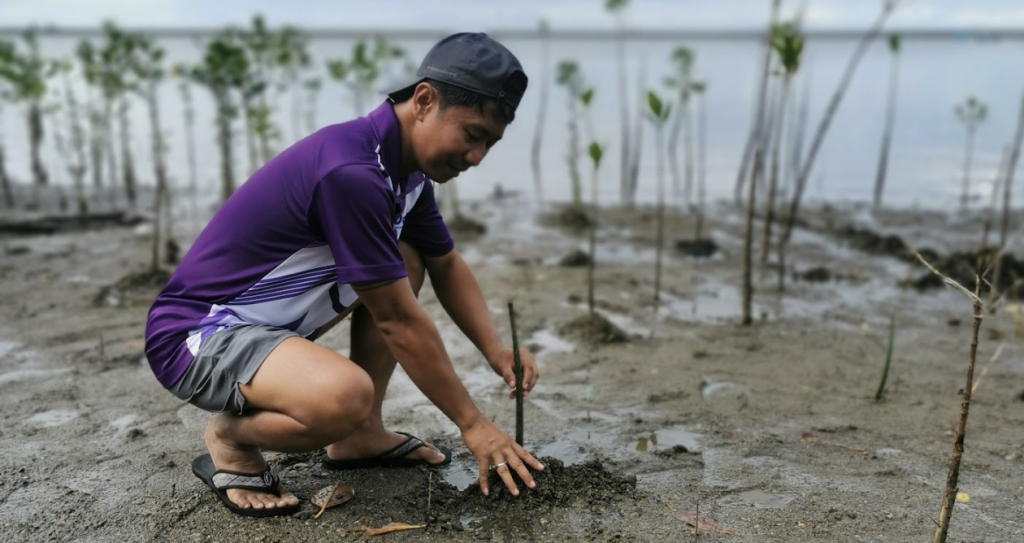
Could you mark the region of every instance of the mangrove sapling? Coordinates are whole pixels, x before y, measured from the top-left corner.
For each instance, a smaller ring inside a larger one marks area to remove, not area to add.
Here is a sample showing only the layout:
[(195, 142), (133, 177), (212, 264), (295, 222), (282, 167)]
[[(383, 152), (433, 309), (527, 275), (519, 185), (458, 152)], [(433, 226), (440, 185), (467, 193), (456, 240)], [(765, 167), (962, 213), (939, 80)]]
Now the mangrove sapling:
[(388, 68), (391, 63), (399, 62), (404, 59), (406, 55), (404, 49), (387, 41), (383, 36), (377, 36), (370, 45), (364, 40), (356, 41), (350, 59), (336, 59), (327, 61), (328, 69), (330, 76), (348, 88), (352, 96), (356, 115), (361, 116), (366, 114), (365, 105), (366, 100), (375, 92), (375, 85), (384, 70)]
[(68, 171), (72, 179), (75, 192), (76, 205), (79, 215), (88, 213), (89, 208), (84, 186), (87, 169), (87, 145), (79, 101), (73, 89), (69, 74), (74, 70), (71, 61), (64, 61), (59, 64), (62, 75), (64, 91), (63, 95), (71, 147), (74, 157), (68, 161)]
[(706, 199), (706, 165), (707, 143), (707, 107), (704, 95), (707, 90), (706, 82), (694, 82), (692, 87), (697, 100), (697, 145), (698, 149), (697, 158), (697, 200), (694, 239), (698, 241), (702, 239)]
[(137, 43), (139, 54), (138, 62), (134, 67), (148, 111), (151, 131), (151, 146), (155, 183), (153, 243), (150, 271), (154, 274), (159, 271), (161, 238), (168, 249), (166, 255), (169, 263), (176, 263), (178, 243), (174, 240), (171, 197), (171, 193), (166, 165), (166, 154), (167, 148), (161, 127), (161, 121), (157, 91), (165, 76), (165, 71), (163, 67), (164, 51), (161, 47), (154, 45), (147, 37), (139, 36)]
[(297, 141), (303, 137), (301, 130), (301, 106), (302, 98), (301, 91), (294, 83), (301, 80), (300, 72), (308, 68), (311, 63), (311, 58), (308, 51), (308, 37), (302, 32), (296, 28), (284, 25), (274, 36), (274, 59), (273, 68), (280, 74), (276, 86), (279, 98), (290, 89), (292, 130), (293, 141)]
[[(7, 208), (13, 208), (15, 205), (15, 200), (11, 186), (11, 181), (6, 169), (5, 156), (5, 148), (3, 138), (3, 131), (0, 131), (0, 189), (3, 193), (5, 206)], [(0, 76), (0, 124), (2, 126), (4, 107), (8, 101), (13, 101), (13, 85), (4, 77)], [(0, 70), (6, 70), (9, 65), (13, 62), (14, 45), (8, 41), (0, 40)]]
[(100, 59), (104, 66), (105, 79), (104, 83), (113, 100), (116, 100), (117, 110), (118, 132), (120, 138), (121, 178), (129, 209), (134, 210), (137, 199), (137, 180), (131, 146), (130, 121), (130, 96), (138, 91), (139, 83), (131, 68), (138, 63), (137, 52), (140, 35), (127, 33), (118, 28), (113, 22), (108, 21), (103, 24), (104, 44), (100, 52)]
[(785, 246), (791, 237), (804, 191), (809, 180), (816, 158), (841, 103), (850, 85), (861, 60), (870, 46), (881, 32), (884, 25), (901, 0), (884, 0), (882, 10), (870, 29), (865, 33), (847, 64), (839, 84), (833, 94), (818, 127), (807, 154), (796, 178), (784, 229), (779, 242), (779, 256), (784, 257)]
[(237, 44), (233, 35), (228, 32), (222, 32), (207, 42), (203, 57), (198, 64), (190, 69), (190, 78), (195, 82), (208, 88), (213, 96), (216, 114), (217, 139), (221, 160), (221, 200), (226, 200), (234, 191), (233, 149), (232, 136), (232, 121), (237, 115), (237, 106), (232, 92), (241, 86), (248, 68), (248, 61), (243, 49)]
[(888, 43), (891, 56), (888, 100), (886, 112), (884, 130), (882, 138), (880, 154), (874, 190), (873, 207), (876, 211), (881, 207), (883, 190), (886, 177), (892, 138), (895, 122), (898, 89), (900, 38), (899, 34), (891, 34)]
[[(253, 172), (259, 163), (264, 163), (272, 159), (271, 141), (278, 138), (279, 134), (271, 119), (272, 112), (267, 99), (267, 92), (271, 84), (274, 67), (276, 40), (275, 34), (269, 31), (262, 15), (256, 14), (253, 18), (251, 28), (240, 32), (240, 40), (249, 56), (251, 68), (248, 74), (248, 83), (243, 90), (243, 105), (248, 128), (251, 132), (249, 141), (253, 135), (258, 139), (258, 159), (249, 158)], [(252, 149), (253, 145), (249, 142), (251, 155), (255, 154)], [(246, 98), (246, 92), (250, 93)]]
[(515, 387), (516, 409), (516, 443), (523, 447), (524, 438), (523, 409), (523, 376), (519, 349), (517, 332), (515, 322), (515, 315), (513, 302), (509, 301), (508, 306), (512, 339), (512, 344), (514, 363)]
[(782, 76), (782, 87), (774, 115), (774, 133), (771, 137), (772, 156), (771, 161), (771, 171), (766, 205), (765, 220), (760, 256), (761, 265), (766, 264), (770, 246), (772, 229), (775, 216), (775, 202), (779, 184), (779, 175), (781, 162), (782, 132), (787, 113), (786, 106), (788, 102), (792, 78), (799, 68), (804, 39), (799, 33), (796, 23), (780, 24), (774, 29), (771, 44), (778, 56), (783, 69)]
[(894, 338), (896, 326), (895, 313), (890, 313), (890, 321), (886, 352), (881, 380), (875, 394), (874, 398), (876, 402), (880, 401), (884, 392), (885, 387), (890, 368), (894, 342)]
[(549, 97), (550, 77), (549, 56), (550, 44), (549, 36), (550, 32), (549, 25), (546, 20), (541, 19), (539, 23), (539, 31), (541, 46), (541, 57), (540, 64), (541, 68), (540, 91), (538, 114), (531, 146), (531, 165), (536, 196), (538, 205), (543, 203), (543, 195), (542, 170), (540, 160), (544, 127), (547, 115), (547, 109)]
[(572, 206), (566, 222), (583, 226), (588, 223), (587, 219), (582, 207), (582, 187), (579, 169), (580, 151), (580, 122), (581, 118), (580, 103), (584, 90), (584, 84), (577, 62), (569, 60), (562, 60), (558, 66), (556, 83), (566, 88), (567, 92), (569, 113), (568, 130), (568, 146), (566, 157), (571, 185)]
[[(106, 114), (110, 109), (108, 95), (104, 90), (104, 73), (102, 67), (97, 58), (97, 54), (91, 43), (83, 40), (76, 48), (76, 52), (87, 87), (85, 107), (89, 123), (89, 151), (91, 175), (93, 183), (93, 189), (97, 197), (104, 187), (104, 149), (108, 148), (109, 134), (109, 120)], [(111, 179), (110, 186), (114, 185)], [(113, 175), (112, 171), (107, 175)]]
[(980, 297), (981, 281), (980, 275), (975, 277), (975, 289), (973, 293), (960, 284), (939, 272), (918, 253), (914, 255), (933, 273), (949, 285), (968, 296), (972, 302), (973, 323), (965, 385), (959, 393), (961, 397), (961, 413), (954, 433), (953, 450), (942, 498), (942, 503), (933, 543), (945, 543), (958, 489), (959, 472), (964, 449), (965, 433), (971, 398), (974, 389), (973, 377), (978, 345), (979, 330), (983, 316), (982, 301)]
[(669, 133), (668, 151), (669, 167), (673, 182), (673, 195), (676, 200), (680, 200), (683, 182), (678, 161), (679, 136), (685, 132), (683, 151), (685, 166), (685, 204), (691, 204), (693, 177), (693, 150), (692, 146), (693, 136), (692, 112), (690, 106), (692, 75), (694, 60), (694, 53), (687, 47), (678, 47), (672, 52), (671, 59), (675, 65), (676, 72), (673, 76), (666, 78), (666, 86), (677, 89), (678, 106)]
[(970, 198), (970, 177), (976, 131), (978, 126), (987, 118), (988, 106), (973, 96), (969, 96), (964, 103), (956, 106), (954, 110), (957, 118), (964, 124), (966, 132), (963, 179), (963, 184), (960, 202), (963, 209), (967, 208)]
[[(2, 136), (4, 135), (0, 130), (0, 189), (4, 196), (4, 206), (9, 209), (15, 207), (15, 199), (12, 191), (10, 178), (6, 171), (5, 156), (5, 148)], [(9, 99), (5, 89), (0, 88), (0, 123), (3, 123), (3, 106), (5, 101)]]
[(595, 285), (594, 275), (596, 264), (596, 240), (598, 204), (598, 174), (599, 168), (604, 152), (602, 146), (595, 141), (592, 141), (587, 150), (592, 162), (592, 198), (593, 218), (590, 229), (589, 238), (589, 249), (590, 257), (588, 265), (588, 309), (592, 316), (595, 312), (595, 295), (594, 297)]
[(771, 13), (764, 44), (765, 48), (765, 53), (762, 71), (760, 79), (760, 88), (757, 105), (753, 121), (734, 189), (735, 201), (739, 205), (744, 184), (747, 176), (750, 160), (756, 158), (756, 150), (761, 144), (764, 134), (763, 125), (767, 107), (768, 87), (771, 70), (771, 63), (773, 48), (771, 42), (778, 18), (782, 0), (772, 0)]
[(594, 286), (594, 275), (596, 264), (596, 234), (598, 223), (599, 204), (598, 199), (598, 175), (600, 163), (604, 153), (604, 149), (596, 140), (590, 115), (590, 108), (594, 94), (594, 89), (588, 89), (579, 96), (585, 112), (584, 119), (590, 144), (588, 146), (588, 155), (591, 160), (591, 197), (592, 217), (590, 222), (589, 239), (588, 286), (588, 293), (587, 297), (589, 313), (593, 316), (595, 312)]
[(657, 315), (660, 303), (660, 298), (664, 228), (665, 189), (664, 184), (664, 132), (665, 124), (671, 113), (671, 103), (664, 102), (652, 91), (648, 91), (647, 96), (648, 108), (648, 119), (655, 125), (657, 157), (656, 177), (657, 181), (656, 248), (655, 278), (654, 293), (654, 310)]
[(0, 78), (6, 81), (13, 103), (25, 103), (25, 108), (33, 185), (32, 200), (29, 206), (37, 208), (41, 205), (41, 191), (49, 184), (49, 177), (41, 156), (41, 148), (44, 136), (43, 113), (42, 102), (46, 94), (46, 81), (52, 75), (54, 68), (53, 64), (45, 61), (40, 57), (37, 41), (33, 32), (27, 31), (21, 37), (27, 52), (20, 52), (17, 46), (4, 47), (0, 54)]

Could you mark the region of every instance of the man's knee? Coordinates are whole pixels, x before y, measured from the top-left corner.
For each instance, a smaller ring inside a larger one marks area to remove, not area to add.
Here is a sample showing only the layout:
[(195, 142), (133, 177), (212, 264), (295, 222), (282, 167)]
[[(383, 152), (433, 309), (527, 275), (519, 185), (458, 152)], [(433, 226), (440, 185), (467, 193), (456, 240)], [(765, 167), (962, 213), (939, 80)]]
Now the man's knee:
[(343, 380), (334, 386), (321, 389), (313, 400), (313, 404), (317, 406), (305, 422), (311, 429), (327, 436), (333, 441), (343, 438), (362, 426), (371, 416), (374, 400), (374, 387), (371, 377), (364, 371), (360, 370), (347, 373)]
[(424, 282), (426, 270), (425, 262), (422, 256), (416, 248), (404, 241), (399, 241), (399, 247), (413, 292), (417, 297)]

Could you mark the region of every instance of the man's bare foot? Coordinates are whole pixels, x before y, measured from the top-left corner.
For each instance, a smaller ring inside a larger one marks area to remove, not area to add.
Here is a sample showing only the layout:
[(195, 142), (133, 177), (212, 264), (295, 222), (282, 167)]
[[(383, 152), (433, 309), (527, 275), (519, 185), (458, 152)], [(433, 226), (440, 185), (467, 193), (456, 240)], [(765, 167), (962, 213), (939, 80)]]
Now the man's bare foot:
[[(409, 438), (409, 436), (385, 430), (379, 429), (362, 429), (352, 434), (345, 439), (330, 445), (326, 447), (327, 457), (332, 460), (351, 460), (375, 458), (395, 448)], [(403, 457), (409, 460), (421, 460), (429, 464), (442, 464), (446, 458), (444, 454), (431, 444), (424, 442), (424, 446), (415, 449)]]
[[(225, 423), (224, 415), (216, 415), (208, 422), (204, 434), (204, 438), (214, 464), (218, 470), (228, 470), (243, 473), (259, 474), (266, 469), (267, 465), (259, 450), (253, 447), (240, 447), (232, 443), (224, 437)], [(226, 491), (229, 500), (240, 508), (269, 509), (297, 505), (299, 500), (279, 483), (278, 490), (280, 496), (246, 489), (230, 489)]]

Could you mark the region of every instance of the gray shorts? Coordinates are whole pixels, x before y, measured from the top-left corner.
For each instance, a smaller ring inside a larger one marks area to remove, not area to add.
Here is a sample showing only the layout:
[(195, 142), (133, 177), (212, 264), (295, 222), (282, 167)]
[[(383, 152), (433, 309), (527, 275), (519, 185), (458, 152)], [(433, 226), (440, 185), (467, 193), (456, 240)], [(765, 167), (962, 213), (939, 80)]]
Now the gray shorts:
[(177, 397), (207, 411), (215, 413), (230, 411), (241, 416), (244, 410), (245, 400), (239, 389), (238, 384), (248, 384), (269, 354), (283, 341), (290, 337), (300, 337), (297, 333), (290, 330), (264, 325), (239, 325), (217, 332), (203, 341), (197, 355), (184, 376), (169, 389)]

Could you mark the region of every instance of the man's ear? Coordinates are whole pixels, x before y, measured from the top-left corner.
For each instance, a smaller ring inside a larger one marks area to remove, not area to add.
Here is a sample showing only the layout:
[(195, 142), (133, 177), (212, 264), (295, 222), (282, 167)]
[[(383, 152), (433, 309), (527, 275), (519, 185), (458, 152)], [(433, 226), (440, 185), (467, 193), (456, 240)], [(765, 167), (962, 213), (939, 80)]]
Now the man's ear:
[(423, 121), (438, 108), (438, 102), (439, 98), (435, 89), (428, 82), (421, 82), (415, 87), (412, 99), (414, 115), (418, 121)]

